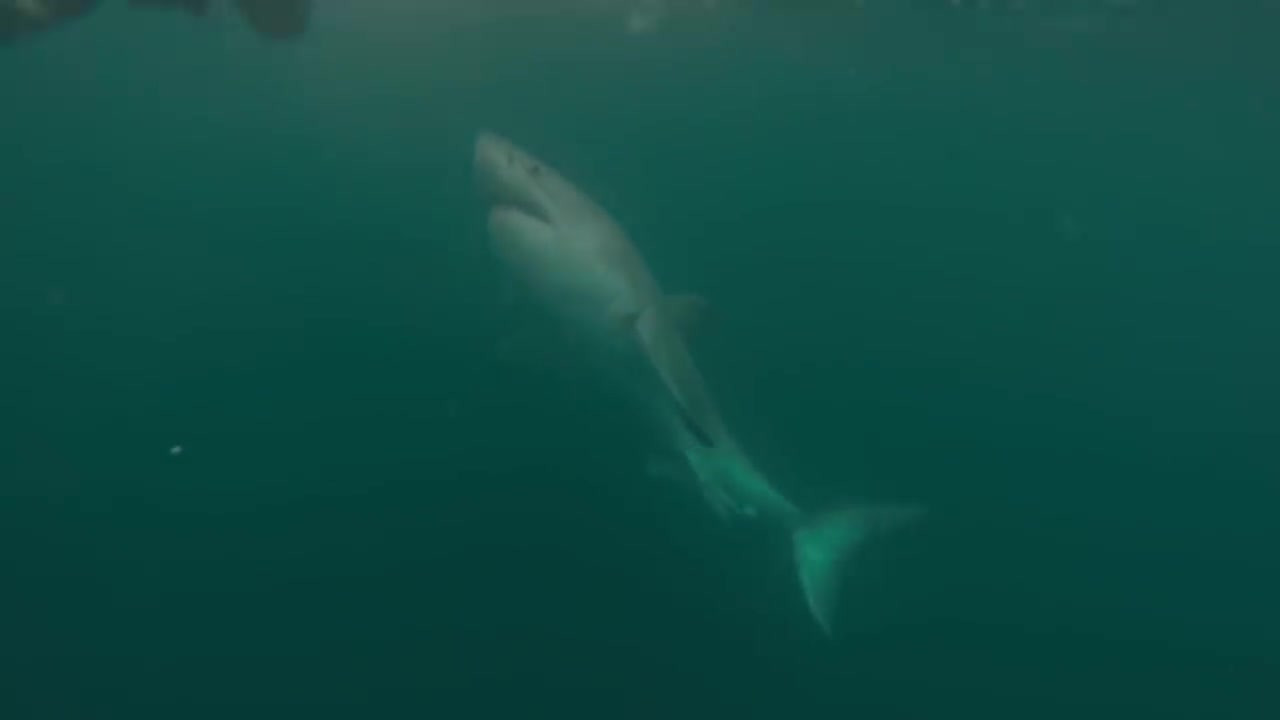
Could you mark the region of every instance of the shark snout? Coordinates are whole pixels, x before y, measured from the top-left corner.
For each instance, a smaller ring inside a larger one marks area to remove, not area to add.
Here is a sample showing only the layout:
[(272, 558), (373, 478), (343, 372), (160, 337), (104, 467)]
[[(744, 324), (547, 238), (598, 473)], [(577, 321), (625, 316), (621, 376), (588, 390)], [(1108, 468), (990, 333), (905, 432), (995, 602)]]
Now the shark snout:
[(483, 130), (477, 133), (474, 144), (474, 161), (477, 168), (498, 166), (504, 162), (504, 151), (511, 147), (509, 143), (499, 136), (491, 132)]
[(504, 138), (490, 131), (479, 131), (474, 146), (474, 167), (478, 187), (493, 206), (513, 209), (549, 222), (551, 214), (542, 189), (539, 184), (541, 164)]

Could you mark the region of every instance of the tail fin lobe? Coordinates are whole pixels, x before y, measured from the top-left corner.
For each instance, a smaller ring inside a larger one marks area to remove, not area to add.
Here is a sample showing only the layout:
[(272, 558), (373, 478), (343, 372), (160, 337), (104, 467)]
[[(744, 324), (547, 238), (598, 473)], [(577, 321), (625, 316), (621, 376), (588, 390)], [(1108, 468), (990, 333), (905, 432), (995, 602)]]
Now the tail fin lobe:
[(801, 583), (810, 612), (826, 633), (830, 634), (833, 620), (839, 599), (841, 582), (847, 567), (861, 546), (872, 537), (905, 525), (920, 518), (924, 513), (923, 507), (908, 505), (873, 505), (869, 506), (848, 506), (815, 516), (796, 529), (793, 534), (795, 560)]

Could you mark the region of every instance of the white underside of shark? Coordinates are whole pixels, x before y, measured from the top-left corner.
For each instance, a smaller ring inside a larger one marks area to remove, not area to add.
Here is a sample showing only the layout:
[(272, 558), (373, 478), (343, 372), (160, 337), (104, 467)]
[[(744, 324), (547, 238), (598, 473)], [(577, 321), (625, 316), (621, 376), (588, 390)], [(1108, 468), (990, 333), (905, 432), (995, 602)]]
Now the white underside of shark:
[(791, 532), (796, 566), (810, 613), (825, 632), (831, 632), (845, 566), (865, 539), (919, 515), (921, 510), (907, 506), (847, 506), (813, 516), (799, 510), (758, 470), (728, 430), (686, 344), (685, 331), (695, 323), (703, 304), (696, 297), (664, 295), (644, 260), (620, 225), (602, 208), (552, 168), (504, 138), (482, 131), (475, 142), (474, 169), (489, 202), (488, 228), (494, 253), (540, 303), (573, 333), (595, 364), (624, 385), (641, 410), (660, 426), (672, 449), (684, 459), (712, 508), (723, 517), (753, 517), (780, 524)]

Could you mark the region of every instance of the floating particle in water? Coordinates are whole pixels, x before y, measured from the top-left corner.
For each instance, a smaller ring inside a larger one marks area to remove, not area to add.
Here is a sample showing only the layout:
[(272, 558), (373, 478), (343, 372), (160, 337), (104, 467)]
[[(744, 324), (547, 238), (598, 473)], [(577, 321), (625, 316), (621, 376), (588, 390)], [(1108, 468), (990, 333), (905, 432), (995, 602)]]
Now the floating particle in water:
[(169, 454), (174, 457), (180, 456), (183, 454), (184, 450), (183, 446), (179, 445), (173, 445), (169, 450)]

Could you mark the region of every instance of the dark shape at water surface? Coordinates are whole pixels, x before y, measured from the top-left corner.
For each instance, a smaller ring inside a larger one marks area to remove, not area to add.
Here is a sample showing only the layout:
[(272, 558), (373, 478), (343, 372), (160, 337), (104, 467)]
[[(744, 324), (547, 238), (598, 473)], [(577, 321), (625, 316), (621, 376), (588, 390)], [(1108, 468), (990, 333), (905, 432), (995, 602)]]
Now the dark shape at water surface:
[[(102, 4), (101, 0), (0, 0), (0, 43), (5, 43), (52, 29), (87, 14)], [(236, 0), (235, 5), (239, 13), (258, 35), (275, 40), (291, 39), (302, 35), (307, 28), (312, 6), (311, 0)], [(184, 11), (192, 16), (205, 17), (213, 6), (212, 0), (128, 0), (128, 7), (139, 9), (167, 9)]]
[(0, 2), (0, 43), (10, 42), (23, 36), (46, 31), (87, 14), (100, 4), (100, 0), (39, 0), (31, 3)]
[(311, 9), (311, 0), (237, 0), (236, 6), (248, 23), (261, 35), (275, 39), (287, 39), (299, 36), (306, 31)]
[(210, 5), (210, 0), (129, 0), (130, 7), (167, 7), (185, 10), (193, 15), (202, 16), (207, 13)]
[[(296, 37), (305, 31), (311, 10), (311, 0), (236, 0), (236, 8), (248, 24), (260, 35), (274, 39), (284, 39)], [(194, 16), (205, 16), (211, 7), (211, 0), (130, 0), (130, 7), (154, 7), (184, 10)]]

